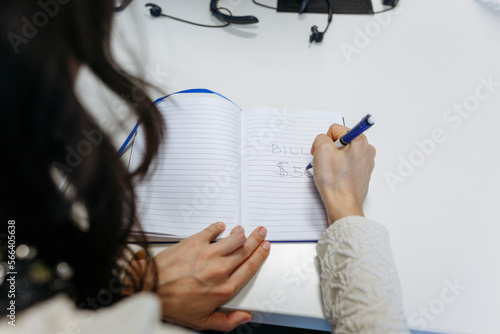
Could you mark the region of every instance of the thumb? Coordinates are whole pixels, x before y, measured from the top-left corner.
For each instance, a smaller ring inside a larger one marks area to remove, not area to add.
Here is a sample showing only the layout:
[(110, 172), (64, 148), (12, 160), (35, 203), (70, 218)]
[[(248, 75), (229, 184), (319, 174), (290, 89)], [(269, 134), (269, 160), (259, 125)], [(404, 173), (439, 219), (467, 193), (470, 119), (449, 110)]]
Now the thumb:
[(216, 311), (209, 315), (205, 322), (203, 327), (208, 328), (215, 330), (221, 331), (228, 332), (234, 329), (238, 326), (247, 323), (253, 319), (252, 314), (248, 312), (242, 311), (236, 311), (226, 314)]
[(350, 130), (350, 128), (343, 126), (339, 124), (332, 124), (328, 130), (327, 132), (327, 136), (331, 138), (334, 142), (337, 140)]
[(331, 138), (324, 134), (321, 134), (317, 135), (312, 145), (310, 154), (314, 156), (314, 154), (317, 148), (320, 148), (325, 145), (333, 145)]

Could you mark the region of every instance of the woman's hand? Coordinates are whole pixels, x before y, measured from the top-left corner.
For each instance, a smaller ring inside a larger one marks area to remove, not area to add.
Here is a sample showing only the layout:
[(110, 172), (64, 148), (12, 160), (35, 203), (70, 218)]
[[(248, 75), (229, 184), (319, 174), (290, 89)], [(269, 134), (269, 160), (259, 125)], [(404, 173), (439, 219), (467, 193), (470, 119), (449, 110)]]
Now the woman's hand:
[(321, 134), (316, 137), (310, 152), (313, 156), (314, 180), (326, 208), (330, 225), (337, 220), (344, 217), (353, 215), (364, 216), (362, 206), (368, 191), (370, 177), (374, 167), (375, 148), (369, 144), (365, 136), (361, 135), (344, 148), (338, 149), (334, 146), (335, 141), (347, 132), (349, 128), (334, 123), (329, 129), (326, 135)]
[(246, 239), (243, 228), (239, 226), (233, 229), (229, 236), (214, 243), (210, 243), (225, 229), (224, 223), (219, 222), (211, 225), (204, 230), (166, 249), (155, 257), (158, 271), (158, 287), (157, 292), (161, 299), (164, 318), (168, 321), (200, 330), (209, 329), (224, 331), (229, 331), (240, 325), (253, 319), (250, 313), (242, 311), (236, 311), (226, 314), (216, 311), (218, 307), (232, 298), (256, 272), (269, 253), (270, 243), (264, 240), (267, 230), (263, 227), (259, 227)]

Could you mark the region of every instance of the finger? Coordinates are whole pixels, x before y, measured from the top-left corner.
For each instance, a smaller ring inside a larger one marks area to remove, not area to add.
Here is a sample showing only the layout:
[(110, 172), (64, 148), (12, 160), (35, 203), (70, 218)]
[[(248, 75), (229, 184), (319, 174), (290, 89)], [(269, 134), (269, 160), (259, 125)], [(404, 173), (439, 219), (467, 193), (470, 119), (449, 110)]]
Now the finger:
[(249, 258), (242, 263), (231, 275), (227, 283), (233, 286), (235, 293), (239, 291), (246, 283), (257, 271), (269, 254), (270, 250), (270, 243), (267, 241), (263, 241), (256, 249)]
[(325, 163), (323, 161), (331, 161), (338, 150), (335, 146), (331, 138), (323, 134), (319, 134), (316, 138), (313, 145), (315, 147), (313, 159), (313, 164), (314, 168), (318, 168)]
[(238, 326), (247, 323), (253, 319), (252, 314), (248, 312), (242, 311), (235, 311), (228, 314), (225, 314), (221, 312), (214, 312), (207, 317), (209, 318), (206, 319), (203, 327), (214, 330), (228, 332), (234, 329)]
[(372, 158), (375, 159), (376, 155), (376, 150), (374, 146), (370, 145), (369, 146), (372, 154)]
[(225, 224), (222, 222), (217, 222), (210, 225), (206, 228), (200, 232), (197, 233), (190, 237), (191, 238), (196, 239), (200, 239), (209, 242), (216, 238), (217, 236), (225, 230)]
[(211, 247), (215, 250), (216, 254), (225, 255), (231, 253), (244, 245), (247, 239), (246, 238), (243, 227), (237, 225), (231, 232), (229, 236), (211, 245)]
[(328, 130), (327, 132), (327, 136), (331, 138), (334, 142), (337, 140), (350, 130), (350, 128), (343, 126), (339, 124), (332, 124)]
[(373, 161), (375, 159), (376, 153), (374, 146), (370, 145), (367, 138), (364, 134), (362, 134), (357, 137), (351, 142), (351, 146), (349, 148), (356, 156), (361, 157), (369, 163), (369, 161)]
[(324, 145), (328, 145), (333, 146), (333, 142), (332, 142), (331, 138), (324, 134), (321, 134), (317, 135), (313, 143), (311, 150), (311, 154), (314, 155), (318, 148)]
[[(339, 124), (332, 124), (329, 128), (326, 135), (329, 139), (335, 141), (343, 135), (348, 131), (350, 130), (350, 129), (346, 127)], [(315, 149), (316, 139), (311, 146), (310, 154), (314, 156)], [(320, 135), (319, 135), (315, 138), (318, 139)]]
[(230, 268), (236, 268), (255, 252), (257, 248), (264, 240), (267, 234), (267, 230), (264, 226), (260, 226), (252, 232), (243, 245), (243, 247), (239, 248), (232, 253), (228, 255), (229, 265)]
[(237, 233), (241, 231), (244, 232), (244, 228), (240, 225), (235, 226), (232, 230), (231, 229), (230, 235), (234, 233)]
[(358, 145), (369, 146), (367, 137), (363, 134), (361, 134), (355, 138), (350, 142)]
[(373, 161), (370, 166), (370, 175), (373, 171), (375, 166), (375, 161)]

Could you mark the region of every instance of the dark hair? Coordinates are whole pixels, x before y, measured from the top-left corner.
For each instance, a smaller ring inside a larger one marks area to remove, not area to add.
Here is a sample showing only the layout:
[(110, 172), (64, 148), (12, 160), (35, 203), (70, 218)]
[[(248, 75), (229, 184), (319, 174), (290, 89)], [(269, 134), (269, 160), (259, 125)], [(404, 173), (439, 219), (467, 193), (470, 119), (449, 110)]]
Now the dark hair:
[[(60, 263), (68, 264), (74, 272), (64, 290), (82, 307), (103, 306), (87, 303), (87, 297), (94, 298), (111, 284), (116, 288), (116, 280), (126, 272), (127, 263), (119, 259), (126, 259), (127, 242), (132, 228), (138, 228), (132, 178), (144, 175), (157, 152), (164, 130), (162, 117), (145, 91), (145, 83), (122, 70), (113, 59), (110, 48), (110, 34), (114, 0), (1, 0), (0, 5), (0, 105), (1, 111), (0, 134), (3, 158), (0, 176), (0, 199), (1, 239), (5, 240), (8, 220), (15, 220), (15, 245), (25, 244), (38, 252), (30, 263), (54, 269)], [(85, 66), (112, 91), (125, 100), (139, 119), (146, 134), (147, 148), (143, 162), (134, 173), (129, 173), (110, 140), (78, 100), (73, 89), (74, 78), (78, 66)], [(36, 293), (36, 285), (41, 281), (18, 276), (17, 281), (18, 290), (25, 286), (35, 290), (23, 295), (27, 306), (40, 299), (50, 298), (49, 285), (57, 292), (57, 275), (51, 275), (54, 280), (42, 286), (44, 292)], [(64, 174), (70, 185), (68, 191), (62, 193), (53, 174)], [(106, 304), (120, 300), (120, 288), (106, 293)], [(84, 209), (84, 219), (75, 217), (75, 210), (78, 206)], [(138, 279), (132, 281), (135, 289), (141, 289), (144, 280)], [(5, 249), (2, 256), (1, 262), (7, 258)], [(139, 241), (145, 246), (144, 237), (140, 236)], [(109, 292), (114, 296), (110, 302)], [(153, 261), (146, 261), (154, 266)]]

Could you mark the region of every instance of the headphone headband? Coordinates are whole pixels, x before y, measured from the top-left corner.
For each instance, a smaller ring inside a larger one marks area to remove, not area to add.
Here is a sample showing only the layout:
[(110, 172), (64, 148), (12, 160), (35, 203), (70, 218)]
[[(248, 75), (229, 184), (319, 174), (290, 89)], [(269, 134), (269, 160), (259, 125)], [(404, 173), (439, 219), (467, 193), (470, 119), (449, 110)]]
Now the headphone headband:
[(257, 23), (259, 22), (257, 18), (253, 16), (249, 15), (250, 16), (239, 16), (227, 15), (221, 12), (217, 6), (218, 0), (211, 0), (210, 6), (210, 10), (213, 14), (215, 16), (221, 21), (236, 24), (252, 24)]

